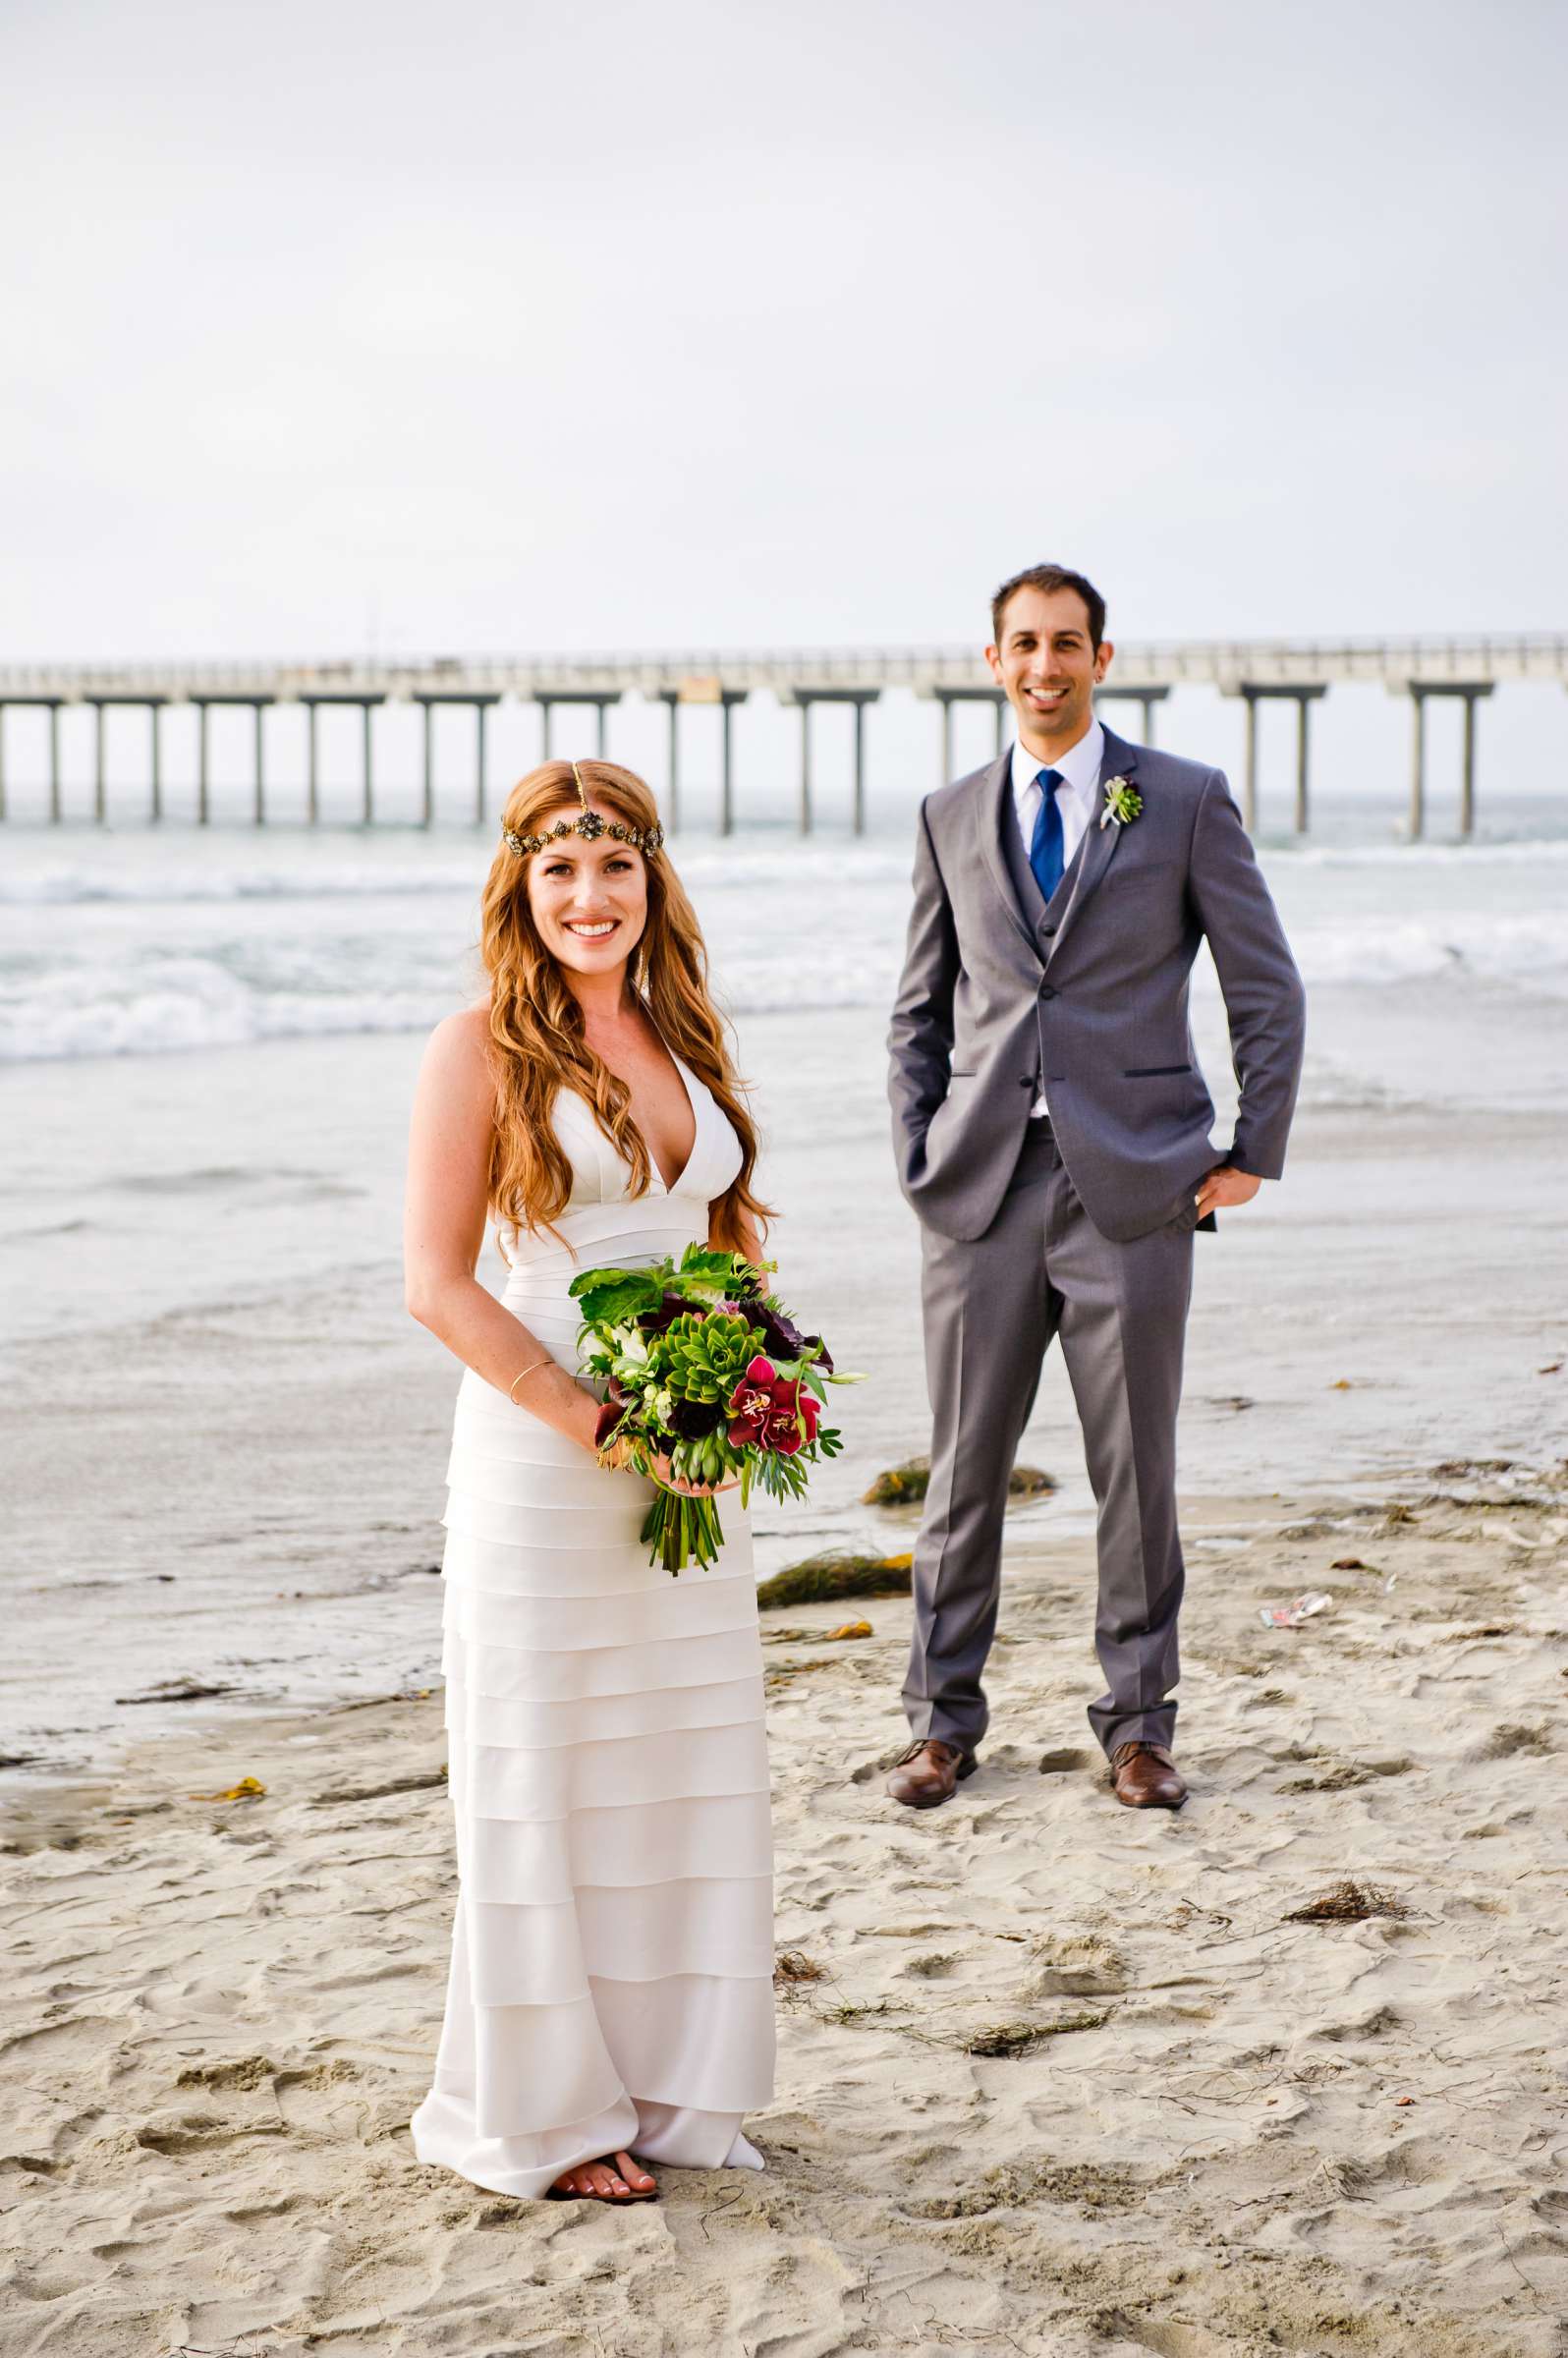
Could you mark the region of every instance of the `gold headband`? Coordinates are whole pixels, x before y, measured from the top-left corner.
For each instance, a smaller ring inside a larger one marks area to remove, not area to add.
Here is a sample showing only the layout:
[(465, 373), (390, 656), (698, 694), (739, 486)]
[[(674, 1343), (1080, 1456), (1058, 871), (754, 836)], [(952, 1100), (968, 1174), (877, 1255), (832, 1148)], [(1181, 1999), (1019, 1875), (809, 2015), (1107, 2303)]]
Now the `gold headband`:
[(606, 835), (650, 856), (657, 853), (666, 838), (661, 824), (645, 830), (628, 826), (619, 820), (607, 820), (590, 808), (579, 765), (575, 760), (570, 764), (582, 807), (582, 815), (575, 821), (560, 820), (547, 832), (524, 835), (503, 827), (502, 840), (518, 857), (536, 854), (555, 841), (575, 833), (589, 842)]

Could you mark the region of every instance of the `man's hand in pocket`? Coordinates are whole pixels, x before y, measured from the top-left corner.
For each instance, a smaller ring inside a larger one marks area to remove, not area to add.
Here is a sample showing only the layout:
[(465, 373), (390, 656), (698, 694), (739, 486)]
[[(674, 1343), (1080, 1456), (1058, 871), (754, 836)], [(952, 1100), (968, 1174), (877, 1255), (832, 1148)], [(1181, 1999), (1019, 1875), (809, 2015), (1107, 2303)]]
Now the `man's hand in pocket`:
[(1258, 1193), (1262, 1182), (1257, 1177), (1223, 1164), (1207, 1174), (1199, 1187), (1196, 1198), (1200, 1219), (1217, 1208), (1237, 1207), (1250, 1202)]

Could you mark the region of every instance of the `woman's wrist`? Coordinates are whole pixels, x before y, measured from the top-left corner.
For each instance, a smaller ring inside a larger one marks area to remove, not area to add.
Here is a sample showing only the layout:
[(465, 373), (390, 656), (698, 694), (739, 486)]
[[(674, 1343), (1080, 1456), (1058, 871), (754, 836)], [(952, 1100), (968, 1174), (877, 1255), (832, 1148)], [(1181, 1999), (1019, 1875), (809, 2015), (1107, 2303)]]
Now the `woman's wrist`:
[(513, 1402), (590, 1453), (596, 1454), (596, 1432), (599, 1405), (595, 1394), (559, 1362), (549, 1359), (529, 1364), (513, 1384)]
[(571, 1405), (570, 1436), (600, 1462), (607, 1462), (599, 1448), (598, 1432), (601, 1404), (597, 1394), (588, 1385), (578, 1381), (573, 1384), (578, 1398)]

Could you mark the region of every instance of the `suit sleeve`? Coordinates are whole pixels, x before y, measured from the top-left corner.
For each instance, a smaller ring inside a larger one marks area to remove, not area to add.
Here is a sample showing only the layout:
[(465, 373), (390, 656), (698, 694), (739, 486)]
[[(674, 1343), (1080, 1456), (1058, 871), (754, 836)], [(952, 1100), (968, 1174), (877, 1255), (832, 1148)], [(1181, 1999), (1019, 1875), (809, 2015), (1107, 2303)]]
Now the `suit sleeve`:
[(1278, 1179), (1283, 1171), (1287, 1140), (1300, 1081), (1305, 1033), (1305, 992), (1272, 900), (1224, 775), (1214, 770), (1205, 783), (1195, 823), (1188, 889), (1209, 946), (1223, 993), (1240, 1095), (1234, 1142), (1224, 1159), (1238, 1169), (1260, 1178)]
[(953, 995), (959, 971), (959, 954), (951, 907), (930, 839), (924, 805), (919, 816), (913, 881), (913, 898), (904, 964), (891, 1021), (889, 1093), (893, 1110), (894, 1147), (901, 1179), (907, 1188), (920, 1158), (926, 1127), (946, 1093), (951, 1063)]

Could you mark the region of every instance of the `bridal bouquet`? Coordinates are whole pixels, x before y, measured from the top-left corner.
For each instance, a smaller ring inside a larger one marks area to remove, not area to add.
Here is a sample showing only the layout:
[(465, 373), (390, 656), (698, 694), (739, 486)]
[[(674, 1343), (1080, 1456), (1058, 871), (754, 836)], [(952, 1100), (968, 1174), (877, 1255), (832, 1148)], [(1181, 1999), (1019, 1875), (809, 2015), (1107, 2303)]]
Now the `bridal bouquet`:
[[(584, 1311), (580, 1341), (592, 1343), (581, 1371), (606, 1386), (594, 1440), (601, 1455), (619, 1440), (629, 1443), (630, 1464), (646, 1477), (663, 1453), (676, 1479), (715, 1486), (738, 1475), (743, 1508), (756, 1485), (778, 1499), (805, 1494), (808, 1462), (839, 1454), (841, 1434), (819, 1423), (825, 1384), (860, 1380), (835, 1372), (821, 1338), (803, 1334), (763, 1283), (766, 1269), (739, 1255), (691, 1245), (678, 1263), (669, 1259), (639, 1268), (597, 1268), (580, 1273), (569, 1289)], [(659, 1488), (642, 1531), (651, 1557), (677, 1576), (685, 1563), (711, 1564), (724, 1539), (715, 1500)]]

